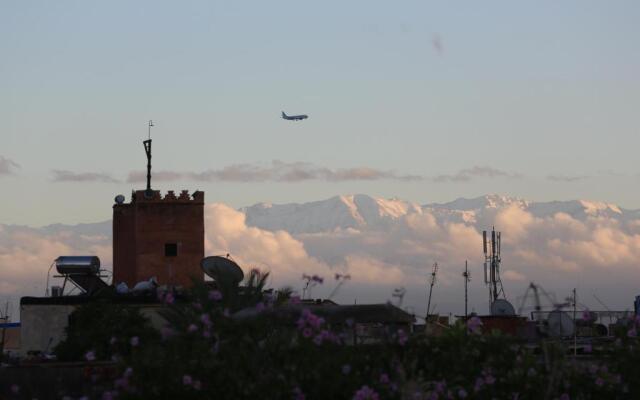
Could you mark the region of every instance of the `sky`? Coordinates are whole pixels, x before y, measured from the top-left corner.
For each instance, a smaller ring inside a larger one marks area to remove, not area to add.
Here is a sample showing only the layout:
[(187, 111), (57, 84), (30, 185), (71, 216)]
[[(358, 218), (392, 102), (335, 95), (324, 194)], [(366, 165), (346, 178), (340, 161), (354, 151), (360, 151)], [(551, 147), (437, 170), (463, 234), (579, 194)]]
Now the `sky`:
[[(110, 218), (114, 195), (145, 187), (135, 176), (147, 166), (142, 143), (147, 135), (147, 121), (153, 118), (153, 187), (164, 190), (197, 189), (206, 191), (207, 200), (240, 207), (264, 201), (277, 203), (311, 201), (349, 192), (403, 198), (423, 204), (495, 192), (535, 200), (562, 200), (582, 198), (611, 202), (630, 209), (640, 208), (637, 106), (640, 102), (640, 37), (636, 23), (640, 18), (640, 3), (633, 1), (580, 1), (520, 3), (493, 1), (460, 3), (407, 1), (400, 4), (381, 1), (321, 2), (114, 1), (108, 2), (62, 1), (1, 2), (0, 9), (0, 183), (3, 195), (0, 223), (40, 226), (52, 223), (96, 222)], [(282, 111), (308, 114), (310, 118), (299, 123), (281, 120)], [(303, 163), (307, 169), (293, 179), (279, 170)]]
[[(312, 2), (126, 1), (6, 1), (0, 3), (0, 170), (0, 297), (42, 293), (44, 270), (57, 255), (92, 252), (110, 263), (111, 245), (108, 232), (86, 232), (86, 226), (58, 230), (35, 228), (57, 223), (73, 224), (109, 221), (115, 196), (144, 188), (145, 153), (141, 142), (147, 138), (147, 121), (153, 119), (153, 187), (162, 190), (200, 189), (206, 192), (208, 254), (230, 250), (248, 264), (258, 262), (278, 264), (276, 272), (296, 282), (302, 265), (310, 273), (343, 269), (354, 274), (353, 288), (375, 286), (376, 278), (389, 281), (383, 292), (368, 291), (370, 300), (386, 299), (394, 286), (420, 281), (435, 257), (452, 264), (449, 290), (459, 290), (459, 256), (477, 257), (475, 247), (480, 227), (408, 217), (399, 221), (395, 238), (378, 232), (329, 233), (322, 237), (302, 237), (252, 228), (235, 209), (261, 202), (283, 203), (316, 201), (343, 194), (363, 193), (380, 198), (398, 198), (424, 204), (497, 193), (537, 201), (585, 199), (608, 202), (633, 210), (640, 209), (640, 178), (637, 106), (640, 102), (640, 3), (636, 1), (574, 1), (529, 2), (337, 1)], [(635, 291), (640, 245), (640, 220), (558, 215), (541, 217), (506, 207), (497, 217), (506, 238), (512, 238), (510, 262), (512, 284), (522, 293), (530, 279), (552, 281), (563, 296), (574, 286), (607, 281), (600, 296), (610, 305), (625, 309)], [(415, 256), (404, 265), (391, 264), (385, 254), (395, 254), (405, 238)], [(308, 120), (296, 122), (281, 120), (280, 112), (310, 115)], [(344, 255), (338, 266), (326, 260), (338, 250)], [(409, 293), (420, 305), (424, 288)], [(448, 308), (440, 301), (442, 309), (459, 312), (460, 302)], [(227, 226), (210, 216), (229, 219)]]

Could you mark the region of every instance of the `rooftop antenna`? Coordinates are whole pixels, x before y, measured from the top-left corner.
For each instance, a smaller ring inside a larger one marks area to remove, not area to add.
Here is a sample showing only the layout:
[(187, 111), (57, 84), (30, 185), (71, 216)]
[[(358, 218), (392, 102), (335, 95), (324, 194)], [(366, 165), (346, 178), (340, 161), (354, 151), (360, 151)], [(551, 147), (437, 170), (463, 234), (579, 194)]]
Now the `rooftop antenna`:
[(470, 274), (468, 271), (468, 263), (466, 259), (465, 261), (465, 270), (462, 275), (464, 277), (465, 293), (465, 321), (467, 320), (468, 314), (468, 284), (470, 281)]
[(483, 249), (485, 257), (484, 268), (485, 284), (489, 285), (490, 299), (490, 303), (496, 302), (501, 294), (504, 298), (505, 295), (499, 273), (501, 260), (501, 233), (495, 231), (495, 228), (492, 228), (490, 239), (487, 236), (487, 231), (483, 231)]
[(151, 127), (153, 127), (153, 121), (149, 119), (148, 126), (148, 139), (143, 142), (145, 148), (145, 152), (147, 157), (147, 185), (145, 195), (147, 198), (151, 198), (153, 194), (151, 187), (151, 147), (152, 141), (150, 137)]
[(425, 321), (428, 321), (430, 309), (431, 300), (433, 287), (436, 281), (436, 276), (438, 268), (438, 266), (437, 262), (435, 262), (432, 270), (431, 277), (429, 294), (427, 308), (427, 312)]
[(493, 226), (490, 239), (487, 236), (487, 231), (483, 231), (483, 250), (485, 258), (484, 267), (485, 284), (489, 285), (490, 309), (492, 315), (515, 315), (515, 309), (506, 299), (506, 295), (500, 277), (501, 251), (501, 232), (496, 232)]

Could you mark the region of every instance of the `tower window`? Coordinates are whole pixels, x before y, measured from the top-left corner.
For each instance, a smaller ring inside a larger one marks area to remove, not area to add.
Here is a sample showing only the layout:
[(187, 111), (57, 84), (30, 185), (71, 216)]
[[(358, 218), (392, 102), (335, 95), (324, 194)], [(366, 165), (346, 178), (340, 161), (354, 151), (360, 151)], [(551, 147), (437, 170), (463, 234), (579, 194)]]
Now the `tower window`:
[(177, 243), (166, 243), (165, 246), (165, 256), (168, 257), (176, 257), (178, 252), (178, 248)]

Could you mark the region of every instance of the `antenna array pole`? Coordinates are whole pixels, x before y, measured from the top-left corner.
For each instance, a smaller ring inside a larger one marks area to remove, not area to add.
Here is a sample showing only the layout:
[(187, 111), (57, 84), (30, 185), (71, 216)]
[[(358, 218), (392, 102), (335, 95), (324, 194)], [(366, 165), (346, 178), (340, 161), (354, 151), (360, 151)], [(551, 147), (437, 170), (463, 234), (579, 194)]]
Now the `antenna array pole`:
[(501, 233), (495, 231), (495, 227), (493, 227), (491, 233), (491, 237), (487, 238), (487, 231), (483, 231), (483, 250), (485, 258), (484, 267), (485, 284), (489, 286), (490, 307), (499, 297), (500, 293), (505, 297), (504, 289), (502, 285), (500, 277), (501, 249)]
[(463, 276), (465, 280), (465, 321), (467, 320), (468, 316), (468, 283), (470, 280), (470, 275), (468, 271), (468, 264), (466, 259), (465, 261), (465, 272), (464, 270)]
[(148, 139), (143, 142), (145, 148), (145, 152), (147, 157), (147, 185), (145, 194), (148, 198), (152, 196), (151, 183), (151, 148), (152, 140), (150, 139), (150, 135), (151, 127), (153, 127), (153, 121), (149, 119), (148, 128)]

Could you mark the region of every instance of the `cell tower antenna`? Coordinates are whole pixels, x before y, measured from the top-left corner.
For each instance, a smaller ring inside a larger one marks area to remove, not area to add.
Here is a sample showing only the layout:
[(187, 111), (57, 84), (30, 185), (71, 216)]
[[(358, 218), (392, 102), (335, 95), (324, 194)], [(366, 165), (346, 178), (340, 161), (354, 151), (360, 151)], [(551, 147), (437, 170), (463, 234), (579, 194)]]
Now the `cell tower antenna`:
[(468, 270), (468, 263), (466, 259), (465, 261), (465, 270), (462, 275), (464, 277), (465, 287), (465, 321), (467, 320), (468, 314), (468, 284), (471, 280), (469, 271)]
[(490, 305), (494, 303), (501, 295), (504, 299), (506, 297), (500, 276), (501, 252), (501, 233), (495, 231), (495, 227), (492, 227), (491, 235), (488, 238), (487, 231), (483, 231), (483, 250), (485, 258), (484, 265), (484, 272), (485, 282), (489, 287)]
[(433, 265), (432, 273), (431, 274), (430, 287), (428, 301), (427, 308), (427, 312), (425, 320), (425, 322), (428, 321), (430, 309), (430, 305), (431, 301), (433, 287), (436, 281), (436, 276), (438, 269), (438, 265), (436, 261)]
[(153, 194), (151, 187), (151, 157), (152, 159), (151, 151), (151, 147), (152, 141), (150, 137), (151, 127), (155, 126), (154, 125), (152, 120), (149, 120), (148, 125), (148, 139), (143, 142), (147, 159), (147, 185), (145, 195), (147, 198), (151, 198)]

